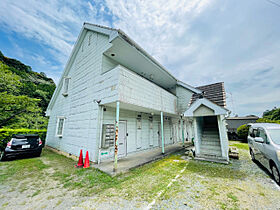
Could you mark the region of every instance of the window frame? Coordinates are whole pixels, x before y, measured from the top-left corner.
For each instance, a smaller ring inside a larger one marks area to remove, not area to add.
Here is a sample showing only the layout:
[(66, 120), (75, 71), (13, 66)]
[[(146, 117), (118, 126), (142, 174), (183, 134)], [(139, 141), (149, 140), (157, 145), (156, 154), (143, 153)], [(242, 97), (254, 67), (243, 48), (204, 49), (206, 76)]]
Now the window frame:
[[(64, 96), (68, 96), (69, 91), (70, 81), (71, 78), (69, 77), (64, 77), (63, 82), (63, 91), (62, 95)], [(66, 90), (66, 79), (68, 81), (67, 88)]]
[[(56, 136), (60, 138), (63, 137), (64, 130), (66, 117), (62, 116), (58, 116), (57, 119), (56, 125), (57, 123), (56, 128)], [(63, 120), (61, 132), (61, 134), (58, 134), (59, 128), (60, 119), (61, 120)]]
[(254, 131), (253, 133), (254, 130), (251, 126), (249, 129), (249, 136), (254, 138)]
[[(267, 134), (264, 128), (258, 128), (258, 132), (259, 136), (257, 136), (263, 138), (264, 142), (264, 143), (268, 144), (269, 143)], [(264, 139), (261, 135), (261, 132), (263, 132), (265, 138)]]

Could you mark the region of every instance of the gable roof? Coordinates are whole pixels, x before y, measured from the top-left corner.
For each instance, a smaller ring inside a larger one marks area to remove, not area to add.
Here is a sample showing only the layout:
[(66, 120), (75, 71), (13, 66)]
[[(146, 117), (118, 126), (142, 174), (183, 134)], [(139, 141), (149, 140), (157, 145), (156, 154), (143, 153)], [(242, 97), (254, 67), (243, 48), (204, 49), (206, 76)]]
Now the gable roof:
[[(224, 82), (221, 82), (217, 83), (201, 86), (195, 88), (198, 89), (202, 91), (203, 93), (203, 97), (206, 98), (212, 102), (222, 107), (226, 107), (226, 96), (224, 86)], [(193, 94), (190, 104), (194, 103), (200, 96), (201, 98), (201, 94), (200, 94), (194, 93), (196, 94)]]
[(184, 114), (185, 117), (191, 117), (193, 116), (195, 111), (202, 105), (203, 105), (213, 110), (214, 111), (214, 115), (225, 115), (229, 110), (214, 103), (206, 98), (198, 98), (189, 108)]
[[(161, 74), (163, 80), (163, 77), (168, 78), (168, 81), (175, 86), (178, 82), (183, 83), (177, 79), (157, 61), (127, 35), (122, 31), (120, 29), (116, 29), (89, 23), (84, 23), (77, 40), (70, 55), (56, 89), (48, 106), (46, 113), (48, 115), (55, 101), (62, 86), (63, 82), (63, 78), (68, 75), (69, 71), (70, 70), (82, 41), (85, 36), (87, 31), (92, 31), (107, 35), (109, 38), (109, 42), (113, 47), (115, 41), (117, 44), (116, 40), (120, 40), (120, 42), (128, 44), (132, 50), (137, 50), (139, 53), (139, 55), (145, 57), (145, 60), (149, 60), (158, 70)], [(201, 91), (184, 83), (184, 87), (195, 93), (201, 93)]]

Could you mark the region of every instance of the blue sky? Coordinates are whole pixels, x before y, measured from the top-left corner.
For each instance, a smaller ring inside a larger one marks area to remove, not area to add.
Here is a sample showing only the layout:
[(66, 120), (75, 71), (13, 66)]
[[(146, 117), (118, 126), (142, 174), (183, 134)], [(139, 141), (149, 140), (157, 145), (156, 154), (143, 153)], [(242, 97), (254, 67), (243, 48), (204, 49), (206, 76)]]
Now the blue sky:
[[(227, 104), (229, 109), (240, 116), (251, 114), (261, 115), (264, 110), (280, 106), (280, 7), (266, 0), (190, 0), (186, 1), (178, 0), (159, 0), (151, 1), (145, 0), (65, 1), (50, 0), (46, 1), (26, 0), (0, 0), (0, 49), (6, 56), (16, 58), (29, 65), (36, 71), (45, 73), (56, 81), (58, 81), (84, 21), (121, 29), (153, 56), (179, 79), (191, 85), (196, 86), (217, 82), (224, 81), (227, 94)], [(280, 0), (273, 1), (280, 5)]]

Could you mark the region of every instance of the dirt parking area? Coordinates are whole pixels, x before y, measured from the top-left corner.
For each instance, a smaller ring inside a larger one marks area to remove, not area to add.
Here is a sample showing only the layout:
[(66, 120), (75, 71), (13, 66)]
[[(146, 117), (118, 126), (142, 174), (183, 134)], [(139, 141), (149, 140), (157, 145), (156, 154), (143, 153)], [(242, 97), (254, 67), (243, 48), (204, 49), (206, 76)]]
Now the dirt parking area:
[(227, 165), (190, 160), (183, 154), (174, 154), (158, 161), (133, 170), (127, 173), (112, 177), (94, 168), (86, 169), (74, 169), (76, 163), (72, 160), (45, 149), (40, 158), (19, 159), (10, 161), (0, 162), (0, 209), (133, 209), (137, 208), (146, 209), (280, 209), (280, 188), (263, 168), (251, 161), (246, 144), (238, 143), (232, 143), (239, 148), (240, 160), (231, 160), (231, 164)]

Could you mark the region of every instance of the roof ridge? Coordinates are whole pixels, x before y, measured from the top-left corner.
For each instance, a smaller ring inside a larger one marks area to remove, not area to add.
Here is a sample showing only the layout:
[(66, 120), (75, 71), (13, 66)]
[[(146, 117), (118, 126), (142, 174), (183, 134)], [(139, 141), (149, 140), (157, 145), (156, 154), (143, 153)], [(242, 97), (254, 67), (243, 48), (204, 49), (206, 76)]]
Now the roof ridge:
[(110, 30), (118, 31), (121, 29), (118, 29), (110, 27), (97, 24), (90, 23), (88, 22), (84, 22), (83, 25), (87, 24), (98, 27)]

